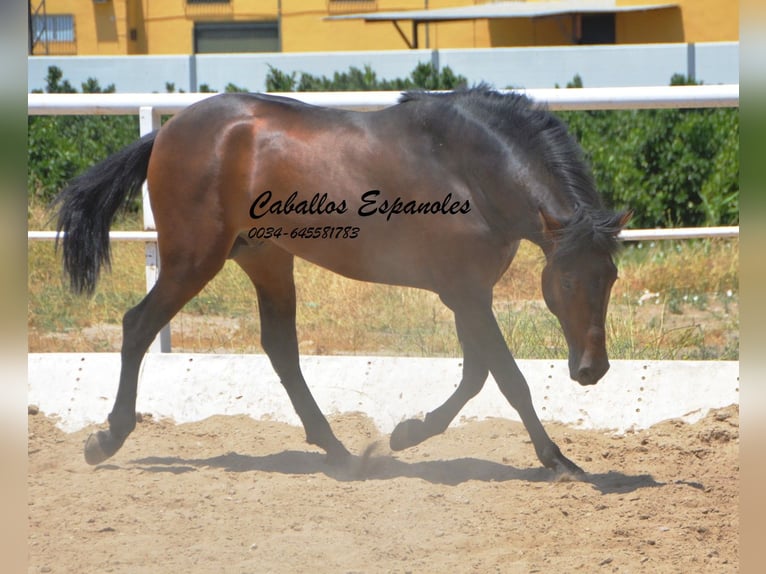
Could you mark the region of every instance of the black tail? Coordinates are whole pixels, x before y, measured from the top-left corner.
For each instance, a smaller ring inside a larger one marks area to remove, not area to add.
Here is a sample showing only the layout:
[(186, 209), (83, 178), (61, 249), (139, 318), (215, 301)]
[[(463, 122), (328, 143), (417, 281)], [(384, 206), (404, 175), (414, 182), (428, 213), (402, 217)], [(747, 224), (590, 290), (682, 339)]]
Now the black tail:
[(110, 251), (109, 230), (118, 208), (131, 200), (136, 194), (146, 178), (149, 161), (157, 131), (145, 136), (102, 161), (71, 181), (55, 200), (53, 205), (58, 205), (57, 243), (63, 231), (63, 266), (70, 278), (71, 287), (74, 292), (91, 295), (95, 289), (102, 265), (110, 266)]

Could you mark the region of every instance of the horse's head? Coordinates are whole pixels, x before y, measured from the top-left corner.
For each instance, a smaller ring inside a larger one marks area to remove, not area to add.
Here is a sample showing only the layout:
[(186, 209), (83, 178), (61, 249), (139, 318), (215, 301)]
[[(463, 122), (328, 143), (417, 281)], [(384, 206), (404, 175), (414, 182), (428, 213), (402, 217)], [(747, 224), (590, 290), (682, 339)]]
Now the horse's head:
[(552, 313), (558, 318), (568, 345), (570, 377), (584, 386), (594, 384), (610, 369), (606, 348), (605, 328), (606, 314), (612, 286), (617, 278), (617, 270), (612, 258), (617, 244), (616, 236), (629, 219), (630, 213), (614, 214), (597, 225), (588, 216), (577, 221), (563, 222), (541, 212), (543, 233), (546, 239), (546, 252), (547, 262), (542, 274), (542, 289), (545, 302)]

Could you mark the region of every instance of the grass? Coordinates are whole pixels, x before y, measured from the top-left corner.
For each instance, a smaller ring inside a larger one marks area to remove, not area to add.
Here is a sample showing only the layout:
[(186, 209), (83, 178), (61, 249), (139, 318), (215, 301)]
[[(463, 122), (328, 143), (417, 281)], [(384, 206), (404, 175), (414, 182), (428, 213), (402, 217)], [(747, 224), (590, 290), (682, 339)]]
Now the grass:
[[(738, 240), (701, 240), (630, 244), (617, 256), (620, 277), (613, 291), (607, 323), (609, 355), (614, 359), (739, 359), (738, 276)], [(418, 290), (354, 282), (297, 259), (298, 328), (301, 351), (308, 354), (376, 354), (418, 356), (460, 356), (452, 315), (434, 294)], [(75, 297), (68, 290), (59, 259), (50, 242), (30, 242), (28, 262), (28, 342), (30, 352), (119, 351), (122, 314), (145, 295), (144, 250), (140, 243), (114, 243), (112, 271), (103, 274), (94, 298)], [(174, 319), (171, 326), (173, 350), (191, 352), (261, 352), (255, 293), (245, 274), (232, 262), (228, 262), (221, 273)], [(537, 247), (524, 242), (512, 266), (495, 288), (495, 313), (513, 353), (519, 358), (557, 359), (566, 357), (566, 346), (559, 325), (542, 302), (539, 276), (544, 261)], [(29, 211), (29, 229), (50, 228), (43, 210), (32, 206)], [(115, 228), (134, 229), (141, 227), (137, 217), (127, 217)]]

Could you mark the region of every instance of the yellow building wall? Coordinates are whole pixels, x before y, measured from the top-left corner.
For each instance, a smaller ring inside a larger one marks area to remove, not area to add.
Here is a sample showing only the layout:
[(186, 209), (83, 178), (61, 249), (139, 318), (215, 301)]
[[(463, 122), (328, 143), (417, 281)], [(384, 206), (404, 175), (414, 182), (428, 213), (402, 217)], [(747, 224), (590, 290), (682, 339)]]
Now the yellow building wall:
[(643, 43), (662, 43), (685, 42), (685, 36), (681, 10), (677, 8), (660, 10), (626, 13), (618, 14), (616, 20), (616, 41), (620, 44)]
[(713, 1), (701, 2), (697, 0), (679, 0), (683, 17), (685, 33), (688, 42), (700, 42), (735, 41), (739, 39), (739, 1)]
[(425, 25), (421, 25), (419, 34), (420, 38), (420, 47), (433, 49), (486, 47), (491, 46), (489, 21), (479, 21), (470, 22), (447, 22), (430, 24), (428, 34), (429, 41), (427, 46), (425, 40), (426, 36)]
[[(60, 15), (73, 15), (75, 23), (75, 40), (70, 47), (68, 42), (50, 42), (48, 46), (51, 54), (91, 54), (114, 55), (127, 53), (126, 15), (125, 5), (127, 0), (112, 0), (102, 3), (96, 3), (92, 1), (72, 0), (47, 0), (46, 5), (46, 11), (49, 16)], [(37, 0), (32, 1), (33, 10), (41, 3)], [(45, 46), (40, 45), (35, 53), (41, 53)]]
[[(278, 17), (278, 0), (232, 0), (228, 3), (189, 4), (184, 0), (109, 0), (97, 3), (92, 0), (46, 0), (47, 14), (74, 14), (76, 40), (73, 46), (51, 46), (51, 53), (74, 53), (82, 55), (143, 54), (188, 54), (193, 52), (194, 21), (275, 21)], [(329, 21), (324, 19), (327, 15), (363, 11), (359, 7), (370, 7), (378, 11), (423, 10), (426, 0), (375, 0), (343, 3), (339, 0), (299, 0), (281, 0), (281, 48), (283, 52), (407, 49), (407, 45), (391, 22)], [(616, 43), (738, 41), (739, 2), (727, 0), (674, 0), (680, 7), (675, 9), (617, 14)], [(419, 47), (432, 49), (559, 45), (571, 43), (573, 19), (569, 16), (556, 18), (487, 20), (425, 24), (419, 26)], [(435, 9), (472, 4), (471, 0), (427, 0), (429, 8)], [(617, 0), (621, 5), (652, 4), (658, 0)], [(412, 25), (409, 20), (399, 23), (406, 37), (411, 39)]]
[[(626, 13), (618, 16), (618, 43), (655, 42), (704, 42), (739, 41), (739, 2), (723, 0), (672, 0), (679, 8), (666, 10)], [(618, 0), (617, 4), (626, 5), (657, 4), (658, 0)]]
[(167, 0), (163, 2), (148, 0), (140, 0), (142, 7), (147, 49), (148, 54), (189, 54), (193, 52), (193, 20), (187, 18), (185, 10), (186, 3), (182, 0)]

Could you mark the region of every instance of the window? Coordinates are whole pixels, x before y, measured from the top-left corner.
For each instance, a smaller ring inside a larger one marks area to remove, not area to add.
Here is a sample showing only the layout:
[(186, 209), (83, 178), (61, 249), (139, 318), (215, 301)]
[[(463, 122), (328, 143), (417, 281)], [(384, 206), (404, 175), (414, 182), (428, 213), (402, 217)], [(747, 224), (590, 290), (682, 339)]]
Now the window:
[(32, 20), (32, 25), (35, 43), (60, 42), (74, 42), (75, 38), (74, 17), (71, 15), (33, 15)]
[(580, 44), (613, 44), (616, 42), (615, 23), (615, 13), (607, 13), (603, 14), (581, 14), (581, 27)]
[(194, 53), (235, 53), (258, 52), (280, 52), (279, 26), (276, 20), (274, 21), (244, 22), (196, 22), (194, 28)]

